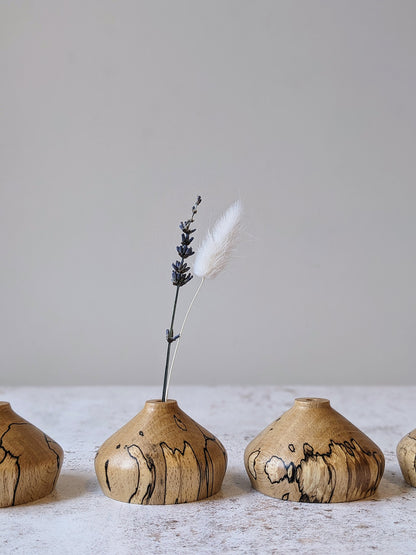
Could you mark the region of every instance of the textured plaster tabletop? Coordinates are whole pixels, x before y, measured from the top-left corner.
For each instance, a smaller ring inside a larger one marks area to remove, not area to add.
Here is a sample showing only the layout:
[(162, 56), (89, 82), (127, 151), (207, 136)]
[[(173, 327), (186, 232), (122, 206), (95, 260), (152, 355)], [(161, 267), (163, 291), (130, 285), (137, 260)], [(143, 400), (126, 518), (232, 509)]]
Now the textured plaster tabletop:
[[(403, 554), (416, 553), (416, 489), (404, 483), (395, 454), (396, 445), (405, 434), (416, 427), (416, 387), (198, 387), (190, 386), (172, 387), (171, 396), (187, 414), (218, 437), (228, 450), (229, 462), (222, 490), (214, 497), (196, 503), (164, 506), (144, 506), (124, 504), (105, 497), (100, 489), (94, 473), (94, 456), (101, 443), (139, 411), (146, 400), (160, 396), (157, 387), (120, 387), (0, 388), (0, 400), (9, 401), (16, 412), (40, 428), (59, 443), (65, 451), (65, 459), (56, 490), (49, 496), (31, 504), (0, 509), (0, 553), (47, 554), (201, 553), (392, 553)], [(384, 451), (386, 462), (384, 477), (374, 497), (361, 501), (337, 504), (311, 504), (277, 500), (252, 490), (244, 468), (243, 455), (246, 444), (271, 422), (292, 406), (294, 398), (306, 396), (327, 397), (334, 408), (369, 436)]]

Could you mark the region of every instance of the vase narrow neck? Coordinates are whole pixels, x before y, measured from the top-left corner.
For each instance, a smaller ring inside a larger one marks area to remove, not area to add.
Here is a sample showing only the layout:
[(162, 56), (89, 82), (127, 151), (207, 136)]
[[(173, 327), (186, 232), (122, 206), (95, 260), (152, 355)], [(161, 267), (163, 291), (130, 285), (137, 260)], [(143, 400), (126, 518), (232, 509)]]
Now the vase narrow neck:
[(146, 400), (144, 409), (148, 412), (161, 413), (170, 412), (174, 411), (178, 409), (178, 405), (176, 400), (170, 399), (163, 401), (159, 399)]
[(307, 409), (328, 408), (330, 407), (330, 401), (324, 398), (308, 397), (300, 398), (295, 399), (295, 404), (293, 405), (297, 408)]

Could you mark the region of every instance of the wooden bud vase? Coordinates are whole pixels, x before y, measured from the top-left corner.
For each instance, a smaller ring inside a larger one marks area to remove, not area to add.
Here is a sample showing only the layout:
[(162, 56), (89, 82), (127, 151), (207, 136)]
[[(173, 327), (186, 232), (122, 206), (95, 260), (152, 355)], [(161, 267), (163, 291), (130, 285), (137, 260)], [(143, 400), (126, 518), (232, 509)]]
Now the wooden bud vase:
[(416, 487), (416, 429), (403, 437), (397, 446), (397, 456), (402, 473), (405, 480), (410, 486)]
[(63, 450), (58, 444), (36, 427), (22, 418), (14, 412), (8, 402), (0, 402), (0, 507), (13, 506), (37, 500), (51, 493), (54, 488), (60, 472), (63, 460)]
[(159, 400), (151, 400), (146, 402), (143, 410), (107, 440), (98, 451), (95, 461), (95, 469), (99, 483), (105, 495), (119, 501), (138, 504), (172, 504), (197, 501), (208, 497), (218, 492), (223, 480), (227, 463), (227, 454), (221, 443), (210, 433), (195, 422), (180, 409), (176, 401), (170, 400), (163, 402)]
[(306, 502), (319, 502), (324, 503), (353, 501), (370, 496), (375, 492), (384, 471), (384, 456), (380, 449), (365, 435), (331, 407), (329, 400), (316, 398), (300, 398), (295, 400), (294, 406), (257, 436), (245, 449), (245, 466), (253, 487), (262, 493), (279, 499)]

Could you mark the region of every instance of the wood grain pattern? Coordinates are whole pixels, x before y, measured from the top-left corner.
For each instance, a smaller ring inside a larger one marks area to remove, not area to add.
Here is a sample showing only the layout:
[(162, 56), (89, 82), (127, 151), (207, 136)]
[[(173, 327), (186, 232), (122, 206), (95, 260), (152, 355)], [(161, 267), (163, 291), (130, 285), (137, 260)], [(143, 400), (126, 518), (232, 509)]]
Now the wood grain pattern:
[(36, 500), (50, 494), (54, 488), (59, 475), (63, 459), (63, 452), (60, 446), (40, 430), (16, 414), (7, 402), (0, 402), (0, 507), (4, 507), (21, 504)]
[(95, 469), (101, 488), (106, 495), (119, 501), (140, 504), (171, 504), (189, 502), (203, 499), (218, 492), (223, 480), (227, 463), (226, 451), (217, 438), (195, 422), (180, 409), (174, 400), (165, 401), (153, 400), (147, 401), (142, 411), (107, 440), (98, 451), (95, 461)]
[(397, 450), (396, 451), (399, 464), (405, 481), (411, 486), (416, 487), (416, 429), (415, 429), (401, 439), (397, 446)]
[(364, 434), (331, 407), (328, 400), (315, 398), (296, 399), (293, 407), (259, 434), (245, 449), (245, 466), (253, 487), (266, 495), (286, 500), (323, 503), (351, 501), (371, 496), (379, 485), (384, 469), (384, 457), (380, 449)]

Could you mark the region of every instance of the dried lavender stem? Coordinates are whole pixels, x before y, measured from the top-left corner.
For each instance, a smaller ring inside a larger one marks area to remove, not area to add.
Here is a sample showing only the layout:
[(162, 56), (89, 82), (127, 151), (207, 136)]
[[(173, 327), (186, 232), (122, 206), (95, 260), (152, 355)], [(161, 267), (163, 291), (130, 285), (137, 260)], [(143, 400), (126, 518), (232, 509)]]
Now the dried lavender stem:
[(176, 357), (183, 331), (190, 312), (193, 305), (196, 299), (205, 280), (205, 276), (201, 280), (199, 285), (191, 301), (187, 311), (184, 318), (179, 334), (179, 336), (176, 342), (175, 349), (173, 355), (171, 364), (168, 375), (166, 389), (166, 397), (168, 393), (172, 371)]
[(175, 336), (173, 327), (174, 323), (179, 292), (179, 288), (187, 284), (193, 277), (184, 259), (186, 259), (194, 254), (191, 244), (193, 240), (191, 236), (195, 230), (190, 227), (194, 221), (194, 217), (197, 212), (197, 208), (201, 201), (201, 197), (199, 195), (196, 201), (192, 208), (192, 215), (190, 219), (183, 222), (179, 226), (182, 231), (182, 239), (181, 243), (176, 249), (180, 257), (180, 261), (176, 260), (172, 265), (172, 282), (176, 287), (175, 297), (174, 302), (170, 327), (166, 332), (166, 339), (168, 343), (165, 366), (162, 394), (162, 401), (165, 402), (167, 397), (169, 366), (171, 348), (171, 344), (179, 339), (180, 334)]
[(168, 342), (166, 360), (165, 366), (163, 387), (162, 394), (162, 401), (165, 402), (167, 397), (168, 381), (168, 373), (170, 354), (171, 347), (173, 336), (173, 328), (177, 305), (178, 297), (180, 287), (179, 284), (176, 288), (176, 290), (173, 308), (171, 323), (170, 328), (168, 331)]

